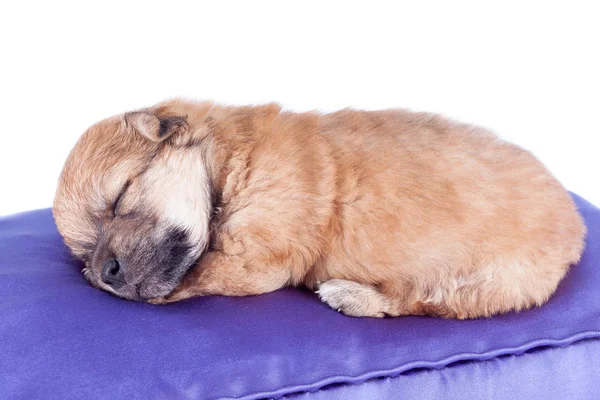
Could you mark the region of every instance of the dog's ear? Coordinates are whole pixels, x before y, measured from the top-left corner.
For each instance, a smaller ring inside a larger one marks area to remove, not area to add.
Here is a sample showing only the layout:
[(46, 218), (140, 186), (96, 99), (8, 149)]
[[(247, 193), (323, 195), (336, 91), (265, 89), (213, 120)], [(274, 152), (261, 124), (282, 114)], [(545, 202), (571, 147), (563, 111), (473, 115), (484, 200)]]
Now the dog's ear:
[(138, 111), (134, 112), (128, 113), (125, 116), (125, 120), (126, 124), (131, 126), (142, 135), (148, 139), (155, 142), (159, 142), (164, 140), (175, 133), (182, 133), (188, 129), (188, 125), (185, 117), (174, 116), (174, 117), (161, 118), (149, 111)]

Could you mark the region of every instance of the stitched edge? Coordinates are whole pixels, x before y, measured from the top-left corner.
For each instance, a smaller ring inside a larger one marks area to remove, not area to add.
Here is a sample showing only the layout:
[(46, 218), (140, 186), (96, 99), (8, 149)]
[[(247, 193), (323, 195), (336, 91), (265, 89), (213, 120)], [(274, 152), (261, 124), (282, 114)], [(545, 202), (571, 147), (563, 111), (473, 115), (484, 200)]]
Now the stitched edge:
[(582, 340), (600, 338), (600, 331), (593, 330), (579, 332), (562, 339), (538, 339), (527, 342), (519, 346), (498, 348), (479, 353), (457, 353), (437, 361), (425, 360), (414, 361), (389, 369), (370, 371), (356, 376), (340, 375), (333, 375), (311, 383), (290, 385), (273, 390), (249, 393), (238, 397), (221, 397), (216, 399), (254, 400), (269, 398), (278, 398), (285, 395), (307, 392), (313, 392), (331, 384), (360, 384), (370, 379), (390, 377), (395, 377), (410, 370), (423, 368), (430, 369), (444, 369), (447, 365), (462, 361), (484, 361), (507, 355), (519, 355), (539, 347), (565, 347)]

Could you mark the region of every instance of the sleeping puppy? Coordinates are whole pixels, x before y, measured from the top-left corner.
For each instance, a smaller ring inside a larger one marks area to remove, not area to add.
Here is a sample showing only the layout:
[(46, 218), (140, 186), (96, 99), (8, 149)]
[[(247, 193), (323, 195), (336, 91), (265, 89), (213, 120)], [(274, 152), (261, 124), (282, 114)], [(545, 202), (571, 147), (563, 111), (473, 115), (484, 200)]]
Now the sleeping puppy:
[(333, 309), (352, 316), (432, 315), (453, 318), (477, 318), (543, 304), (552, 294), (572, 263), (579, 261), (584, 245), (585, 227), (568, 193), (534, 156), (478, 127), (454, 122), (432, 114), (394, 110), (367, 112), (347, 109), (329, 114), (283, 112), (279, 106), (231, 107), (172, 99), (155, 106), (106, 119), (89, 128), (71, 151), (61, 175), (53, 207), (57, 227), (74, 255), (85, 262), (84, 275), (93, 286), (129, 300), (163, 303), (204, 295), (246, 296), (264, 293), (291, 286), (308, 287)]

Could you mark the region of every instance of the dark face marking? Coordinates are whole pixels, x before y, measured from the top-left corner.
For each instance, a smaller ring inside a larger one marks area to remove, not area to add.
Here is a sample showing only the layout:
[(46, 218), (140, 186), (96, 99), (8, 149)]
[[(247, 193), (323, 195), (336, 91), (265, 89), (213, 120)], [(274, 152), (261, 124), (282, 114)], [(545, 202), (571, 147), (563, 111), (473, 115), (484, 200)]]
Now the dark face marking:
[(187, 232), (180, 228), (172, 228), (167, 234), (167, 239), (162, 243), (157, 255), (163, 267), (161, 272), (167, 281), (180, 280), (187, 270), (184, 264), (187, 255), (191, 252), (192, 248), (191, 244), (189, 242), (189, 236)]
[[(130, 218), (115, 218), (104, 225), (99, 233), (99, 241), (88, 264), (93, 273), (85, 275), (92, 285), (127, 299), (141, 301), (167, 295), (175, 289), (189, 269), (198, 262), (187, 230), (177, 227), (164, 225), (148, 215), (136, 214)], [(119, 285), (114, 284), (114, 279), (108, 279), (105, 266), (114, 259), (120, 267), (119, 278)]]

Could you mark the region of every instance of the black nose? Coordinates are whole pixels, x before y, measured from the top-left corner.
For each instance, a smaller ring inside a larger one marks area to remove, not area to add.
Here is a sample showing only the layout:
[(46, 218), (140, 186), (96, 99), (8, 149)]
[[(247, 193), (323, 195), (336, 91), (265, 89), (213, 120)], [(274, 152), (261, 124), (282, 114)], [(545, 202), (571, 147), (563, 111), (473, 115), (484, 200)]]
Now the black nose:
[(124, 285), (125, 283), (123, 270), (118, 260), (114, 258), (109, 259), (103, 264), (101, 274), (101, 278), (103, 282), (109, 285), (114, 289), (117, 289)]

